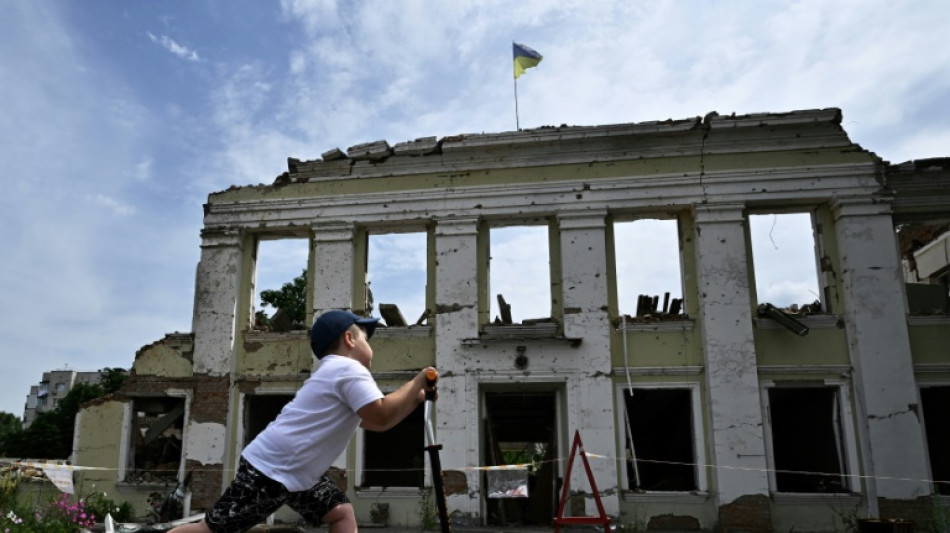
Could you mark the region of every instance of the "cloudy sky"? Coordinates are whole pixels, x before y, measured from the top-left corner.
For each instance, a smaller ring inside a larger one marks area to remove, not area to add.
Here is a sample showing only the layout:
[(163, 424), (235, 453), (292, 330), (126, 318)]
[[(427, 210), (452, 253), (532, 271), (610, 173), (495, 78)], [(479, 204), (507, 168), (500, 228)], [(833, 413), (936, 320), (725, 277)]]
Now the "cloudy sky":
[[(386, 138), (391, 144), (424, 136), (515, 130), (511, 42), (525, 43), (545, 56), (541, 64), (517, 80), (521, 128), (566, 124), (583, 125), (689, 118), (712, 112), (741, 114), (839, 106), (852, 140), (892, 162), (950, 154), (950, 50), (941, 21), (948, 12), (947, 1), (656, 1), (387, 1), (225, 0), (153, 2), (0, 0), (0, 221), (0, 281), (5, 302), (0, 319), (0, 411), (21, 414), (29, 387), (50, 369), (94, 370), (108, 366), (130, 367), (136, 350), (172, 331), (190, 331), (203, 202), (209, 193), (234, 185), (269, 183), (286, 168), (286, 158), (315, 159), (328, 150)], [(777, 239), (787, 222), (764, 222), (772, 250), (790, 250)], [(527, 295), (514, 308), (525, 318), (540, 315)], [(406, 247), (380, 237), (377, 256)], [(807, 286), (792, 298), (808, 298), (808, 283), (786, 276), (787, 287)], [(500, 241), (494, 251), (523, 249), (514, 235), (510, 246)], [(414, 321), (420, 313), (407, 303), (406, 318)], [(374, 290), (384, 291), (386, 280), (377, 274)], [(415, 254), (402, 254), (410, 271)]]

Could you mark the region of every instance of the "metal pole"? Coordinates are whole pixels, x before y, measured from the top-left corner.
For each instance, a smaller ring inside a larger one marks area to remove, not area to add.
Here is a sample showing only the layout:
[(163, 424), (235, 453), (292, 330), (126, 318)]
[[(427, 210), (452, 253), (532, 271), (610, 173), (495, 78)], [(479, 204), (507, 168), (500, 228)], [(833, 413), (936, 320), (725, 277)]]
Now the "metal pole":
[(517, 85), (517, 76), (514, 79), (514, 98), (515, 102), (516, 120), (516, 127), (517, 131), (520, 131), (520, 124), (518, 112), (518, 108)]
[(439, 452), (442, 448), (442, 444), (436, 444), (431, 421), (431, 414), (434, 409), (434, 404), (436, 395), (435, 386), (438, 379), (438, 373), (434, 370), (430, 370), (427, 374), (427, 382), (426, 399), (424, 412), (426, 427), (427, 445), (426, 449), (429, 455), (433, 481), (442, 533), (451, 533), (444, 490), (444, 483)]

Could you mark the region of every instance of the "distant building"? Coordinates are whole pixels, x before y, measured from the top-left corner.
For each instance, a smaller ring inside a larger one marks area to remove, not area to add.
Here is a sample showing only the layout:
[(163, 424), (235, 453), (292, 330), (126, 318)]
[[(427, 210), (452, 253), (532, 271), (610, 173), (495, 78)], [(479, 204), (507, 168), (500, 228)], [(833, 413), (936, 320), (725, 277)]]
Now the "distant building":
[(23, 417), (23, 425), (24, 429), (30, 426), (39, 414), (56, 409), (60, 401), (71, 391), (73, 387), (80, 383), (91, 384), (99, 383), (103, 374), (99, 371), (84, 372), (65, 369), (44, 372), (39, 384), (31, 386), (30, 391), (27, 397)]
[[(138, 351), (130, 380), (114, 396), (89, 404), (78, 416), (74, 464), (101, 468), (86, 473), (85, 481), (143, 506), (149, 494), (192, 474), (188, 512), (209, 508), (233, 476), (242, 448), (275, 417), (315, 366), (304, 330), (263, 330), (254, 321), (260, 242), (293, 239), (307, 254), (307, 323), (329, 308), (346, 308), (369, 315), (367, 277), (373, 235), (415, 232), (426, 238), (425, 314), (413, 323), (375, 295), (386, 325), (375, 330), (373, 374), (384, 390), (392, 390), (428, 364), (442, 371), (436, 423), (449, 510), (455, 521), (501, 529), (520, 524), (550, 527), (565, 483), (569, 484), (568, 514), (592, 516), (598, 512), (584, 467), (566, 468), (575, 430), (582, 437), (603, 506), (616, 524), (643, 531), (846, 531), (857, 518), (912, 518), (922, 532), (933, 519), (933, 503), (950, 495), (950, 325), (947, 278), (950, 251), (950, 158), (892, 164), (849, 140), (837, 108), (584, 127), (562, 126), (510, 132), (423, 138), (390, 146), (385, 140), (324, 152), (318, 161), (288, 160), (288, 170), (269, 185), (234, 187), (210, 195), (205, 207), (191, 332), (170, 334)], [(385, 435), (359, 430), (330, 473), (352, 500), (359, 522), (418, 527), (426, 521), (432, 480), (426, 465), (422, 414), (418, 412)], [(799, 214), (811, 220), (806, 261), (817, 277), (813, 303), (780, 309), (758, 292), (756, 274), (762, 274), (750, 238), (753, 219)], [(548, 251), (523, 266), (549, 272), (543, 317), (514, 323), (509, 306), (519, 309), (519, 294), (498, 295), (491, 285), (495, 229), (514, 226), (541, 228)], [(617, 252), (634, 246), (617, 227), (650, 219), (670, 224), (675, 231), (651, 248), (635, 250), (641, 263), (664, 246), (679, 257), (673, 288), (652, 287), (638, 299), (618, 288), (618, 271)], [(484, 466), (532, 462), (527, 499), (497, 499)], [(490, 316), (497, 297), (501, 318)]]

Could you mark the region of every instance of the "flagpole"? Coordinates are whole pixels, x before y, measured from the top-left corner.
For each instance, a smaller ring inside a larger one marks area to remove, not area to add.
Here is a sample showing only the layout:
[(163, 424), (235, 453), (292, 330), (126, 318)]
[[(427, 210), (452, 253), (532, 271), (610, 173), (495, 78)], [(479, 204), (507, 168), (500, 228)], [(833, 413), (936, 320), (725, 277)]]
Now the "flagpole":
[(514, 77), (514, 98), (515, 102), (516, 124), (516, 130), (520, 132), (520, 123), (518, 113), (518, 108), (517, 85), (517, 77)]

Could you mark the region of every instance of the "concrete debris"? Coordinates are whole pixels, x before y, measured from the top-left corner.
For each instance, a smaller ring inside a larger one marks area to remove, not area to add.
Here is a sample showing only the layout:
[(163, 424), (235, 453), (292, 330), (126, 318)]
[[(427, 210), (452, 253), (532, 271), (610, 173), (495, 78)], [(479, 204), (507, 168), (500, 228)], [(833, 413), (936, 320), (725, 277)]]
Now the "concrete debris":
[(346, 154), (338, 148), (334, 148), (322, 153), (321, 157), (323, 161), (332, 161), (347, 158)]
[(437, 152), (440, 148), (436, 136), (417, 138), (413, 141), (397, 143), (393, 149), (394, 154), (398, 156), (422, 156)]
[(757, 311), (758, 316), (770, 318), (800, 336), (804, 336), (809, 332), (809, 328), (788, 314), (768, 303), (763, 303), (758, 306)]
[(384, 140), (360, 144), (350, 147), (347, 151), (347, 155), (354, 160), (365, 160), (376, 161), (385, 159), (392, 155), (393, 151), (388, 142)]

